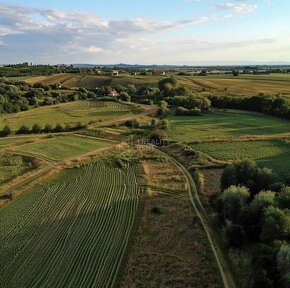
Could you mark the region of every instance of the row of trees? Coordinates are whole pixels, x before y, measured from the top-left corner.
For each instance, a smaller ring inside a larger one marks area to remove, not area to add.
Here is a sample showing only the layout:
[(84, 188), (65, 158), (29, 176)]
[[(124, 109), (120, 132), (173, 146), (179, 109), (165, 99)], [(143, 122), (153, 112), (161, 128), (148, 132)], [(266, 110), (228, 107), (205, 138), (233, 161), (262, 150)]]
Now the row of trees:
[[(56, 124), (54, 127), (48, 124), (47, 124), (43, 127), (38, 124), (34, 124), (31, 128), (25, 125), (22, 125), (19, 129), (14, 132), (17, 134), (33, 134), (50, 133), (54, 133), (67, 132), (80, 130), (86, 128), (86, 125), (80, 124), (82, 123), (77, 123), (77, 124), (73, 126), (68, 124), (64, 126), (60, 124)], [(0, 137), (6, 137), (12, 134), (13, 132), (10, 128), (10, 127), (6, 125), (1, 131), (0, 129)]]
[(258, 95), (258, 96), (242, 98), (243, 97), (236, 97), (224, 96), (225, 97), (212, 96), (208, 97), (211, 101), (213, 107), (229, 109), (238, 109), (258, 112), (271, 115), (280, 117), (290, 119), (290, 101), (282, 97), (273, 96), (269, 96), (262, 94)]
[(258, 168), (254, 162), (249, 160), (245, 160), (233, 165), (228, 166), (223, 173), (221, 180), (221, 192), (213, 197), (212, 202), (217, 214), (215, 221), (216, 225), (223, 230), (228, 246), (242, 251), (245, 249), (250, 252), (251, 257), (252, 269), (249, 287), (290, 287), (290, 248), (289, 244), (290, 236), (290, 188), (283, 183), (277, 182), (277, 178), (271, 170), (263, 168)]

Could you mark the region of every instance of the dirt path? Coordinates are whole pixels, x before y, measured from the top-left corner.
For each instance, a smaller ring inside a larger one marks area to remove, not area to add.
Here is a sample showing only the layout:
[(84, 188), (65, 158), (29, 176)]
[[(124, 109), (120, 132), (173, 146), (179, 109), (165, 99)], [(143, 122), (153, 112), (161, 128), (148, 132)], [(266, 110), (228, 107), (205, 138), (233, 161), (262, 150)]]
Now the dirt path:
[(186, 179), (187, 183), (190, 200), (196, 213), (199, 218), (206, 233), (209, 242), (217, 263), (221, 276), (223, 283), (225, 288), (232, 288), (236, 287), (232, 278), (232, 276), (228, 269), (225, 270), (224, 264), (226, 260), (221, 260), (221, 254), (223, 253), (218, 252), (218, 249), (214, 243), (214, 240), (212, 236), (211, 228), (209, 224), (209, 220), (204, 208), (200, 200), (196, 186), (194, 181), (192, 177), (186, 168), (179, 162), (175, 159), (169, 155), (163, 152), (164, 151), (156, 150), (161, 154), (165, 156), (170, 158), (173, 162), (181, 171), (184, 175)]

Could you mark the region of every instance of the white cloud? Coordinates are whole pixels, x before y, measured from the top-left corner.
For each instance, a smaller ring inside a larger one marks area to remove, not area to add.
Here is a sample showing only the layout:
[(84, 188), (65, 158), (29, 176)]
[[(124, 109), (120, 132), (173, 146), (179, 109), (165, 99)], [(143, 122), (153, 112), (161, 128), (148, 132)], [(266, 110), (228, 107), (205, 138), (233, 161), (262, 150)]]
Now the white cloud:
[(255, 12), (258, 7), (257, 4), (239, 4), (228, 2), (227, 3), (223, 3), (217, 4), (216, 5), (217, 8), (225, 10), (229, 10), (233, 12), (233, 13), (242, 14), (247, 14)]

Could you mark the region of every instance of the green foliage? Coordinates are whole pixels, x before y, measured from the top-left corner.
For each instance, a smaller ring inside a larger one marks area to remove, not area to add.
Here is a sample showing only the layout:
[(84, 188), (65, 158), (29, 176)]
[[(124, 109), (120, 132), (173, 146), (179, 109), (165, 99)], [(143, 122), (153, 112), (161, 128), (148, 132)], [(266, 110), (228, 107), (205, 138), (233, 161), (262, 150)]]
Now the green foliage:
[(280, 193), (277, 193), (276, 200), (277, 206), (282, 209), (289, 209), (290, 211), (290, 187), (284, 187)]
[(158, 86), (160, 90), (161, 91), (165, 93), (166, 94), (168, 94), (170, 91), (172, 89), (176, 87), (177, 87), (177, 79), (175, 77), (171, 77), (169, 78), (165, 78), (159, 81)]
[(233, 225), (231, 224), (226, 227), (225, 236), (226, 234), (227, 243), (229, 247), (241, 248), (243, 245), (245, 241), (245, 234), (242, 226), (240, 225), (235, 224)]
[(264, 218), (262, 226), (261, 239), (262, 241), (266, 243), (270, 243), (274, 241), (275, 240), (288, 240), (290, 236), (290, 218), (286, 213), (285, 211), (279, 208), (274, 207), (270, 206), (271, 207), (266, 208), (264, 212)]
[(290, 286), (290, 246), (288, 245), (282, 245), (280, 248), (280, 249), (277, 254), (277, 266), (281, 276), (282, 282), (284, 287), (287, 288)]
[(239, 223), (243, 206), (245, 205), (250, 196), (249, 190), (245, 187), (230, 186), (228, 189), (224, 190), (224, 191), (220, 196), (220, 200), (221, 198), (223, 209), (222, 207), (223, 218), (232, 222), (233, 223)]
[(212, 102), (213, 107), (222, 108), (226, 108), (246, 110), (264, 113), (284, 118), (290, 119), (290, 102), (286, 99), (281, 97), (260, 95), (259, 96), (249, 97), (230, 97), (226, 96), (220, 97), (216, 96), (208, 97)]
[(265, 168), (258, 168), (255, 162), (249, 159), (245, 159), (232, 165), (227, 166), (224, 171), (221, 177), (221, 190), (225, 189), (232, 185), (239, 185), (244, 186), (250, 189), (253, 195), (254, 195), (263, 190), (268, 190), (271, 185), (275, 182), (276, 176), (271, 169)]
[(10, 135), (12, 131), (11, 130), (9, 126), (5, 125), (3, 129), (2, 130), (1, 132), (0, 130), (0, 137), (6, 137)]

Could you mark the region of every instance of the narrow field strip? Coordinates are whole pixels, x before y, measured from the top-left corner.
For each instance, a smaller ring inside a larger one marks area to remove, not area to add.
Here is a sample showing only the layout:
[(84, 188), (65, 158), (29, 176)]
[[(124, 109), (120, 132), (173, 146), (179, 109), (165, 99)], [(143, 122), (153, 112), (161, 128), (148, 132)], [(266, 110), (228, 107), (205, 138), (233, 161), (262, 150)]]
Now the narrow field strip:
[(137, 168), (132, 163), (121, 169), (114, 166), (113, 162), (104, 160), (81, 167), (81, 176), (72, 181), (57, 183), (38, 191), (25, 194), (0, 210), (0, 264), (1, 270), (0, 287), (27, 287), (31, 288), (46, 287), (113, 287), (116, 282), (123, 258), (129, 239), (138, 205), (139, 189), (136, 176)]

